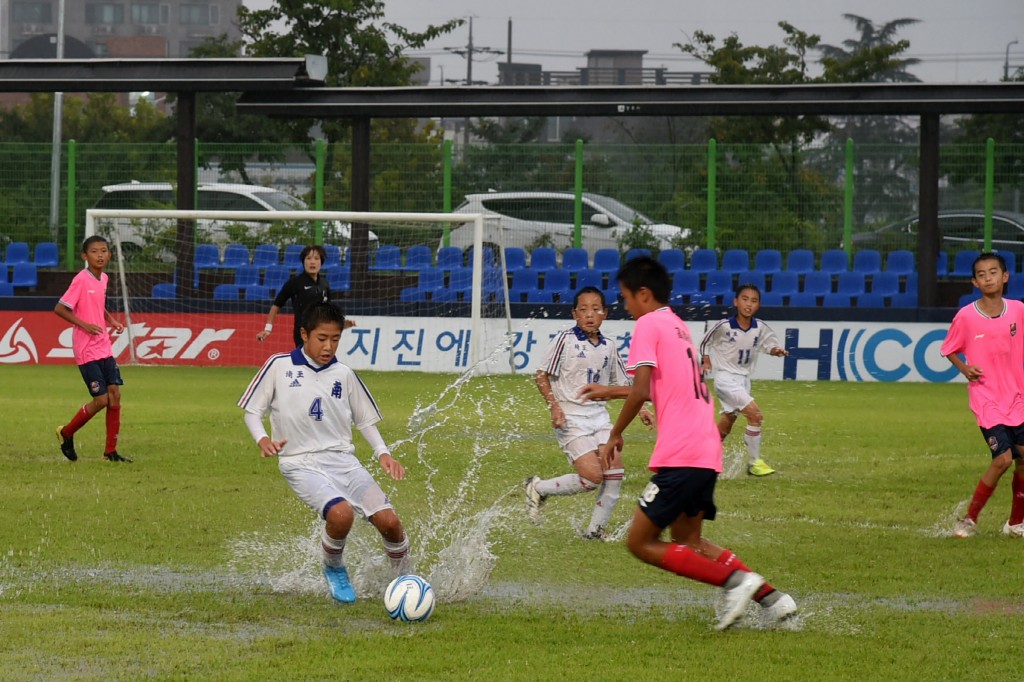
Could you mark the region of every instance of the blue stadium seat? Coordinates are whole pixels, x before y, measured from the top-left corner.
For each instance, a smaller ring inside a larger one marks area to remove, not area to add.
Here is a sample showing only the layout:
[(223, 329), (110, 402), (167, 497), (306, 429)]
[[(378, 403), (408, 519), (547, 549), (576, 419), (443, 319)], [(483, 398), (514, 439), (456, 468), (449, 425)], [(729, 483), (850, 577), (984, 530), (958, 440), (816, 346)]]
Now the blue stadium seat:
[(572, 273), (577, 273), (590, 268), (589, 259), (589, 254), (586, 249), (577, 247), (566, 248), (562, 255), (562, 268)]
[(953, 267), (949, 274), (953, 277), (960, 277), (973, 278), (973, 264), (980, 252), (976, 250), (961, 250), (954, 255)]
[(604, 274), (597, 270), (593, 269), (585, 269), (576, 273), (576, 281), (572, 291), (576, 292), (586, 286), (590, 286), (596, 288), (604, 293), (606, 289), (604, 282)]
[(13, 265), (11, 272), (11, 285), (14, 287), (38, 287), (38, 272), (36, 267), (33, 263), (27, 262), (18, 262)]
[(763, 272), (755, 271), (745, 271), (737, 274), (736, 279), (736, 290), (740, 286), (746, 284), (751, 284), (757, 287), (759, 291), (763, 293), (766, 289), (766, 278)]
[(454, 302), (462, 300), (468, 300), (471, 295), (472, 289), (472, 270), (468, 268), (451, 269), (448, 281), (445, 287), (434, 294), (434, 301)]
[(443, 289), (445, 285), (444, 279), (445, 275), (445, 271), (432, 267), (419, 270), (418, 282), (416, 286), (404, 288), (400, 295), (400, 300), (404, 302), (421, 302), (433, 300), (437, 292)]
[(25, 242), (11, 242), (6, 249), (4, 261), (7, 266), (13, 266), (22, 263), (27, 263), (31, 262), (30, 258), (29, 245)]
[(882, 271), (882, 259), (880, 251), (873, 249), (864, 249), (854, 253), (852, 271), (869, 275)]
[(856, 307), (861, 308), (882, 308), (886, 307), (886, 300), (891, 297), (875, 292), (868, 292), (856, 297)]
[(326, 272), (328, 284), (331, 290), (337, 292), (343, 292), (351, 290), (351, 266), (342, 266), (344, 267), (331, 268)]
[(552, 301), (563, 302), (571, 302), (572, 296), (572, 289), (570, 281), (570, 272), (559, 269), (549, 271), (544, 274), (544, 278), (542, 291), (547, 295), (550, 295)]
[(892, 297), (900, 292), (899, 274), (889, 271), (874, 274), (870, 279), (871, 287), (871, 293), (876, 293), (886, 297)]
[(555, 249), (550, 247), (538, 247), (533, 250), (530, 255), (530, 267), (539, 272), (547, 272), (558, 268), (557, 259), (557, 253)]
[(733, 295), (732, 274), (719, 270), (707, 273), (704, 285), (703, 292), (709, 296), (714, 297), (714, 303), (731, 302)]
[(213, 296), (214, 300), (239, 300), (239, 287), (232, 284), (223, 284), (215, 286)]
[(814, 271), (805, 276), (803, 284), (802, 292), (810, 293), (816, 296), (822, 296), (832, 291), (832, 275), (819, 271)]
[(196, 269), (213, 269), (220, 267), (220, 251), (216, 244), (208, 243), (201, 243), (196, 245), (194, 253), (194, 265)]
[(718, 256), (716, 251), (712, 249), (696, 249), (691, 255), (689, 270), (702, 274), (705, 274), (718, 269)]
[(177, 297), (176, 284), (172, 282), (156, 283), (152, 288), (151, 293), (151, 298), (172, 299)]
[(673, 286), (671, 292), (671, 303), (675, 305), (681, 305), (688, 301), (691, 296), (700, 290), (700, 275), (695, 272), (687, 270), (676, 271), (673, 276)]
[(437, 256), (437, 267), (442, 270), (449, 272), (463, 268), (464, 264), (463, 251), (458, 247), (450, 246), (439, 249)]
[(918, 303), (917, 298), (917, 293), (908, 293), (904, 292), (893, 296), (890, 300), (890, 307), (897, 308), (916, 308)]
[(285, 247), (282, 260), (282, 264), (288, 267), (293, 271), (301, 271), (304, 266), (302, 261), (301, 254), (305, 247), (303, 244), (290, 244)]
[(943, 251), (939, 251), (936, 266), (936, 272), (938, 277), (944, 277), (948, 275), (949, 271), (949, 260), (947, 252)]
[(866, 292), (865, 275), (861, 272), (844, 272), (838, 274), (836, 294), (852, 297), (858, 296)]
[(800, 275), (804, 275), (815, 270), (815, 257), (814, 252), (809, 249), (796, 249), (791, 251), (787, 254), (785, 271)]
[(507, 247), (504, 250), (505, 266), (506, 272), (513, 273), (527, 267), (527, 255), (525, 249), (518, 247)]
[(681, 271), (686, 269), (686, 257), (684, 251), (674, 248), (660, 250), (658, 260), (666, 269), (670, 273)]
[(1019, 300), (1024, 299), (1024, 277), (1012, 277), (1011, 275), (1007, 288), (1006, 296), (1007, 298)]
[(818, 303), (820, 297), (814, 293), (806, 291), (802, 291), (794, 293), (789, 296), (789, 306), (800, 307), (816, 307)]
[(772, 274), (783, 271), (783, 262), (781, 252), (776, 249), (763, 249), (756, 252), (754, 260), (754, 270), (762, 272), (766, 274)]
[(823, 272), (830, 275), (835, 275), (849, 270), (849, 259), (847, 253), (841, 249), (829, 249), (822, 254), (821, 263), (818, 269), (819, 272)]
[(618, 272), (621, 265), (621, 255), (617, 249), (600, 249), (595, 252), (594, 257), (593, 268), (606, 274), (613, 275)]
[[(485, 268), (492, 268), (496, 266), (497, 262), (497, 255), (493, 247), (484, 245), (481, 250), (481, 262)], [(473, 267), (473, 249), (471, 246), (467, 251), (466, 267)]]
[(253, 260), (252, 264), (263, 269), (270, 266), (278, 265), (280, 261), (280, 253), (277, 244), (258, 244), (253, 251)]
[(781, 296), (788, 296), (799, 290), (799, 272), (788, 270), (772, 275), (771, 282), (770, 291)]
[(226, 246), (220, 267), (223, 269), (234, 269), (244, 265), (245, 266), (250, 265), (250, 252), (247, 245), (234, 243)]
[(243, 288), (242, 292), (242, 296), (245, 300), (262, 301), (268, 300), (273, 298), (272, 290), (268, 287), (260, 285), (250, 285)]
[(851, 307), (851, 296), (847, 294), (837, 292), (824, 295), (822, 306), (826, 307), (837, 308), (847, 308)]
[(703, 307), (717, 304), (715, 303), (714, 297), (706, 292), (697, 292), (688, 299), (687, 306), (698, 307)]
[(266, 268), (263, 275), (263, 285), (277, 291), (291, 278), (291, 271), (287, 266), (281, 265), (274, 265)]
[(894, 273), (899, 276), (905, 276), (915, 271), (915, 256), (913, 252), (908, 250), (893, 250), (886, 256), (885, 271)]
[(401, 270), (401, 250), (399, 246), (393, 245), (380, 245), (375, 251), (372, 262), (369, 267), (370, 270)]
[(1014, 252), (1005, 250), (998, 250), (997, 253), (1003, 257), (1006, 264), (1007, 271), (1011, 274), (1011, 280), (1013, 275), (1017, 273), (1017, 259)]
[(914, 272), (907, 275), (903, 288), (903, 292), (914, 294), (916, 296), (918, 292), (918, 284), (919, 276), (917, 272)]
[(254, 265), (240, 265), (235, 270), (235, 275), (233, 284), (238, 287), (244, 287), (260, 285), (260, 268)]
[(650, 258), (652, 255), (650, 249), (642, 248), (631, 248), (625, 253), (624, 262), (628, 262), (638, 257), (646, 257)]
[(761, 307), (776, 307), (784, 305), (784, 298), (782, 294), (777, 293), (770, 291), (762, 292), (761, 297)]
[(34, 250), (33, 261), (37, 268), (46, 267), (55, 267), (59, 265), (59, 254), (58, 245), (54, 242), (38, 242)]
[[(422, 245), (413, 245), (406, 250), (404, 268), (407, 271), (412, 271), (421, 272), (424, 270), (433, 268), (433, 251), (430, 246)], [(506, 253), (506, 260), (509, 258)]]
[(977, 300), (981, 298), (981, 292), (976, 288), (971, 292), (960, 296), (958, 303), (958, 307), (963, 307), (972, 303)]
[(724, 252), (721, 264), (719, 270), (733, 275), (750, 270), (750, 262), (749, 253), (744, 249), (730, 249)]
[(0, 281), (0, 297), (9, 297), (14, 296), (14, 290), (13, 285), (6, 281)]
[(512, 282), (509, 290), (509, 294), (511, 302), (523, 302), (531, 292), (540, 292), (538, 272), (531, 268), (526, 267), (512, 273)]

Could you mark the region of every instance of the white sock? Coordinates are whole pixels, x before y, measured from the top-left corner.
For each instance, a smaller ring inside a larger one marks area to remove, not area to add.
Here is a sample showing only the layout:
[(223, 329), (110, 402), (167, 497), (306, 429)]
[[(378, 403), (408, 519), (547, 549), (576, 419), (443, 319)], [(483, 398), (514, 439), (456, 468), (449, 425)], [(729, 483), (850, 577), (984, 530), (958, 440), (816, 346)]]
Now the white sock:
[(539, 481), (536, 485), (536, 491), (545, 497), (550, 496), (561, 496), (572, 495), (587, 491), (596, 489), (597, 485), (588, 480), (585, 482), (576, 472), (551, 479), (546, 479)]
[(336, 568), (344, 566), (343, 552), (346, 542), (346, 538), (336, 539), (332, 538), (327, 534), (326, 525), (322, 530), (321, 537), (323, 556), (323, 562), (325, 566)]
[(396, 570), (401, 574), (407, 572), (409, 562), (410, 550), (410, 543), (406, 534), (401, 541), (397, 543), (390, 542), (386, 539), (382, 539), (391, 567)]
[(597, 532), (601, 529), (606, 527), (616, 504), (619, 498), (624, 474), (623, 468), (604, 470), (603, 479), (598, 495), (587, 532), (588, 534)]
[(748, 453), (749, 464), (751, 465), (761, 458), (760, 450), (761, 444), (761, 426), (755, 426), (747, 425), (745, 432), (744, 438)]

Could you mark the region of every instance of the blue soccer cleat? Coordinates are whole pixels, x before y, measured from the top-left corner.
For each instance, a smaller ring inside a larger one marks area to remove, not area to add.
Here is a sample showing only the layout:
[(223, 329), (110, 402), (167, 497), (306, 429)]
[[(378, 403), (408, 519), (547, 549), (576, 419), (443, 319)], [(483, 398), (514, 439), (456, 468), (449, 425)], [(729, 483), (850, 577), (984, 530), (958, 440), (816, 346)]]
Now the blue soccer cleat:
[(323, 570), (325, 578), (328, 584), (331, 595), (335, 600), (344, 603), (354, 603), (356, 600), (356, 594), (349, 580), (346, 566), (336, 567), (324, 566)]

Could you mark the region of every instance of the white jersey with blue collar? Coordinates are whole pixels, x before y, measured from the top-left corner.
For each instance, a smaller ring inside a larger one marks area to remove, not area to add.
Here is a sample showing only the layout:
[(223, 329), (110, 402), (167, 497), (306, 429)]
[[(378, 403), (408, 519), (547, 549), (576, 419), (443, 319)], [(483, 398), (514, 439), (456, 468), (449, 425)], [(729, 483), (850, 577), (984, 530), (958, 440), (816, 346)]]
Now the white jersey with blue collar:
[(701, 354), (711, 356), (713, 372), (724, 371), (734, 374), (745, 376), (752, 374), (756, 365), (758, 353), (769, 353), (780, 345), (777, 335), (763, 320), (752, 318), (749, 328), (744, 329), (739, 324), (735, 315), (716, 323), (707, 330), (701, 343), (700, 350)]
[(269, 411), (273, 440), (288, 440), (279, 456), (335, 451), (354, 454), (352, 428), (360, 429), (379, 422), (382, 417), (369, 391), (352, 369), (334, 358), (327, 365), (319, 366), (298, 348), (288, 353), (275, 354), (268, 359), (253, 379), (238, 403), (245, 411), (262, 417)]
[(566, 415), (585, 416), (605, 412), (605, 403), (600, 401), (584, 401), (576, 395), (582, 387), (589, 383), (618, 386), (628, 385), (630, 381), (614, 343), (599, 333), (597, 343), (593, 343), (578, 325), (556, 334), (543, 357), (542, 368), (549, 376), (553, 394)]

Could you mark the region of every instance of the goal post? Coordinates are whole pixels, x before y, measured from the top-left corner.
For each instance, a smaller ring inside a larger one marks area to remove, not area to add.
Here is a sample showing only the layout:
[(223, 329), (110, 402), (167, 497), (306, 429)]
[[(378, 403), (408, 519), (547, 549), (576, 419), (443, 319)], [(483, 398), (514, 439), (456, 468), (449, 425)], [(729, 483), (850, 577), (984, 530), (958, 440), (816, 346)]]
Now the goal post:
[[(238, 325), (230, 329), (255, 341), (284, 277), (302, 272), (302, 263), (295, 253), (304, 245), (321, 244), (329, 255), (323, 273), (347, 315), (357, 323), (352, 333), (368, 345), (372, 331), (359, 326), (380, 319), (420, 320), (434, 318), (432, 322), (392, 329), (403, 346), (411, 346), (417, 356), (425, 354), (424, 332), (438, 330), (437, 347), (448, 353), (457, 338), (458, 353), (452, 372), (474, 367), (486, 374), (499, 362), (514, 370), (513, 352), (506, 338), (512, 327), (503, 248), (485, 248), (485, 217), (480, 214), (428, 213), (411, 212), (175, 210), (153, 209), (87, 209), (84, 237), (100, 234), (111, 242), (114, 254), (108, 274), (113, 285), (107, 299), (116, 300), (126, 316), (126, 354), (131, 362), (150, 363), (171, 359), (165, 351), (158, 359), (148, 336), (155, 327), (144, 319), (147, 313), (161, 312), (205, 317), (208, 327), (229, 328), (228, 324), (215, 324), (218, 317)], [(450, 224), (472, 226), (473, 244), (454, 261), (441, 259), (441, 236)], [(291, 311), (289, 306), (275, 324), (274, 344), (253, 345), (254, 363), (228, 361), (224, 364), (257, 364), (279, 346), (291, 346)], [(348, 247), (353, 223), (368, 226), (367, 262), (360, 268)], [(454, 319), (461, 319), (468, 337), (444, 335)], [(191, 221), (193, 229), (179, 233), (178, 221)], [(353, 265), (366, 279), (352, 282)], [(178, 235), (192, 233), (191, 243), (183, 243)], [(374, 351), (382, 340), (373, 335)]]

